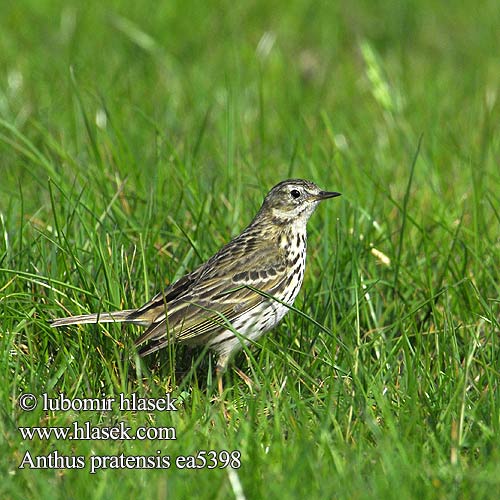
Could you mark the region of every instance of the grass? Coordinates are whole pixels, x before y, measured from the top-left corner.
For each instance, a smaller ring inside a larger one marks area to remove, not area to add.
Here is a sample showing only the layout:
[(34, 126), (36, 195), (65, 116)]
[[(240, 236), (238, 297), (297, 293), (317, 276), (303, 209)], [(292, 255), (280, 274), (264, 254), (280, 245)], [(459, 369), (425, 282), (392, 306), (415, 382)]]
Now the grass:
[[(124, 2), (55, 2), (27, 0), (10, 5), (0, 21), (0, 150), (2, 181), (0, 187), (0, 458), (1, 498), (175, 497), (180, 498), (497, 498), (500, 489), (499, 302), (500, 225), (499, 118), (498, 5), (492, 1), (441, 6), (428, 1), (388, 2), (175, 2), (132, 5)], [(295, 308), (274, 331), (234, 360), (255, 384), (249, 388), (232, 368), (225, 377), (226, 422), (214, 390), (212, 358), (205, 351), (174, 348), (140, 361), (133, 345), (141, 329), (114, 325), (50, 328), (49, 320), (64, 315), (140, 306), (160, 289), (204, 261), (250, 221), (270, 186), (290, 176), (307, 178), (344, 195), (321, 206), (309, 223), (308, 270)], [(164, 397), (170, 391), (177, 400), (178, 411), (71, 411), (20, 410), (17, 400), (22, 393), (75, 398)], [(117, 425), (175, 428), (177, 440), (23, 440), (18, 427), (61, 427), (76, 421), (102, 427)], [(200, 450), (240, 450), (242, 467), (189, 470), (174, 466), (177, 455), (195, 455)], [(170, 456), (170, 469), (107, 468), (90, 475), (91, 456)], [(84, 456), (86, 469), (18, 469), (27, 451), (35, 458), (56, 452), (67, 457)]]

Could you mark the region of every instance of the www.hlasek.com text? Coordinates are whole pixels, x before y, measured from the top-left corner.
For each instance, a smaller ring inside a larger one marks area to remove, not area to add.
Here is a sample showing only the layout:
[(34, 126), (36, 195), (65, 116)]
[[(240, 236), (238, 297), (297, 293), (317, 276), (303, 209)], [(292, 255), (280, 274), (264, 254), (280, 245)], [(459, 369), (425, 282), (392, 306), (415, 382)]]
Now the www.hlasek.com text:
[(162, 441), (169, 440), (176, 440), (177, 438), (175, 427), (160, 427), (146, 426), (137, 427), (134, 432), (130, 426), (126, 426), (124, 422), (120, 422), (116, 425), (112, 426), (95, 426), (88, 422), (81, 423), (77, 422), (72, 422), (70, 426), (58, 427), (19, 427), (18, 429), (23, 439), (30, 441), (36, 438), (40, 440), (48, 440), (50, 439), (61, 440), (158, 440)]

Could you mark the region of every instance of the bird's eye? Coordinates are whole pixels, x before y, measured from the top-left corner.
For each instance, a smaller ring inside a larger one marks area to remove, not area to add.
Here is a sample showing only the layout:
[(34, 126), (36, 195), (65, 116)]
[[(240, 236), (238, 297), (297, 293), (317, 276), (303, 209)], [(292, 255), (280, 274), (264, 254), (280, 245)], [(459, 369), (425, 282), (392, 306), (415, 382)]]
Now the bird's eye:
[(291, 189), (290, 195), (294, 198), (296, 199), (300, 197), (301, 195), (300, 191), (296, 190), (298, 189), (293, 189), (292, 191)]

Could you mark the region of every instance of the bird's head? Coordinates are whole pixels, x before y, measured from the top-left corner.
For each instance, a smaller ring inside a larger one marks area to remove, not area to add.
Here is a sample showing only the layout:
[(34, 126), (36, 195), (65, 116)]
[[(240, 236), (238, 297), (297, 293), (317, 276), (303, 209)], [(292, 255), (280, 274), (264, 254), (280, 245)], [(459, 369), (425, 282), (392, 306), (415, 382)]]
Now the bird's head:
[(259, 212), (259, 216), (266, 218), (278, 224), (285, 224), (290, 223), (305, 224), (321, 200), (340, 196), (339, 192), (330, 192), (321, 190), (317, 185), (310, 181), (299, 179), (291, 179), (282, 182), (273, 187), (267, 195)]

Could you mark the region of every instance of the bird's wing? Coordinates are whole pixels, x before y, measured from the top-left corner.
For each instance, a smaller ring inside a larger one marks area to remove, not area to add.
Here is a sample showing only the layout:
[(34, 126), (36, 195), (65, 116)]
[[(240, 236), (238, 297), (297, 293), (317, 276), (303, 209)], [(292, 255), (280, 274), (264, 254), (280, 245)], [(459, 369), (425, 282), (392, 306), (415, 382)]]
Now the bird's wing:
[(170, 339), (177, 341), (195, 344), (202, 342), (214, 332), (225, 329), (242, 315), (248, 312), (264, 300), (264, 294), (273, 296), (286, 278), (286, 264), (283, 255), (276, 247), (260, 248), (242, 244), (224, 248), (204, 265), (172, 285), (137, 311), (137, 315), (146, 314), (152, 319), (152, 324), (136, 342), (137, 346), (149, 341), (154, 341), (143, 349), (142, 354), (153, 352), (167, 345)]

